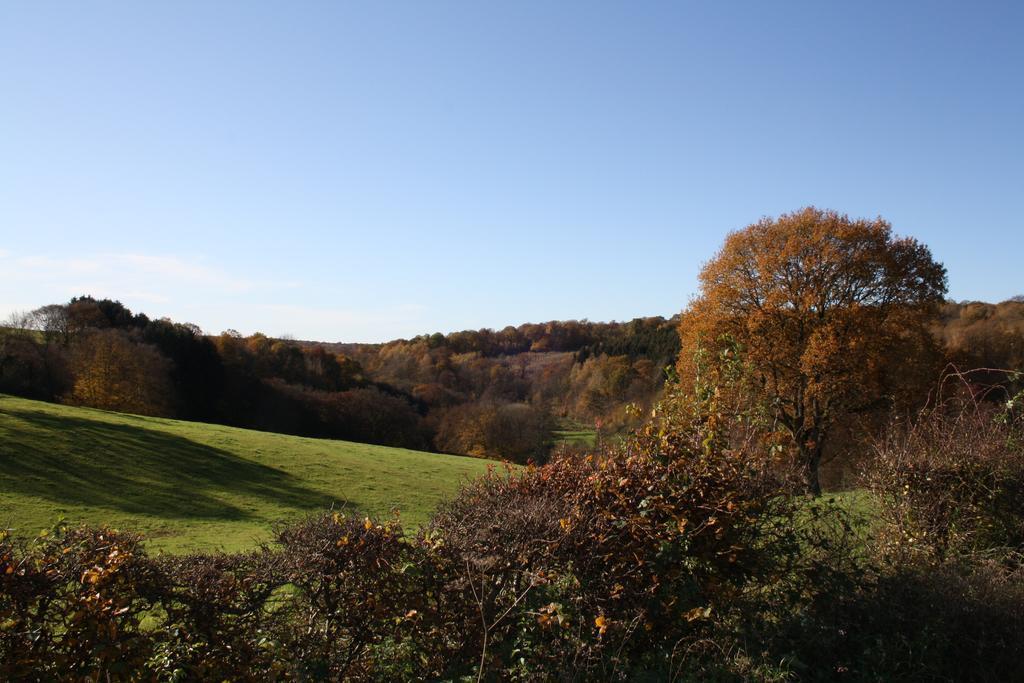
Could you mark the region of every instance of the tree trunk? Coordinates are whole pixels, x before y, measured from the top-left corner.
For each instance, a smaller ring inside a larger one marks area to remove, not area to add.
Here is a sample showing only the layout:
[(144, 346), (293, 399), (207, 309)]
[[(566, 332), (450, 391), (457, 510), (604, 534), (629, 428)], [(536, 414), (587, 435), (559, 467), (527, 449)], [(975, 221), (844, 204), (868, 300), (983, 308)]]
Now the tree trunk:
[(805, 469), (805, 479), (808, 493), (814, 497), (819, 497), (822, 493), (821, 489), (819, 472), (822, 455), (822, 448), (821, 444), (816, 444), (810, 447), (804, 446), (800, 448), (802, 459)]

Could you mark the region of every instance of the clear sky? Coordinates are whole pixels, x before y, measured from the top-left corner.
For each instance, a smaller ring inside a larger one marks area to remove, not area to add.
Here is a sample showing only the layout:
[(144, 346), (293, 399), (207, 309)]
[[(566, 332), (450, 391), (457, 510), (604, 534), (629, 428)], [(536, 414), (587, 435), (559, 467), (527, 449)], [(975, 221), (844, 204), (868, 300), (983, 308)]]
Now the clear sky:
[(560, 319), (621, 320), (680, 311), (695, 292), (697, 271), (731, 229), (809, 204), (892, 221), (896, 232), (921, 238), (949, 268), (951, 298), (999, 301), (1024, 290), (1024, 2), (955, 2), (459, 2), (7, 2), (0, 5), (0, 316), (85, 293), (120, 299), (134, 310), (198, 324), (213, 334), (227, 328), (333, 341), (376, 341), (422, 333)]

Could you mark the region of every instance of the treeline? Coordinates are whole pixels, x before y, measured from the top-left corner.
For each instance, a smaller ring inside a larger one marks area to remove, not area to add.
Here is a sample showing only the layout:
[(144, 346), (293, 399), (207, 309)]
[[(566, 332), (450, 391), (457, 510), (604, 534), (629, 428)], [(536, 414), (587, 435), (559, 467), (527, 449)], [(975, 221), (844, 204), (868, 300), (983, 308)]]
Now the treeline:
[(134, 314), (119, 302), (79, 297), (64, 305), (49, 305), (17, 317), (0, 337), (0, 391), (27, 397), (126, 412), (219, 423), (279, 432), (421, 448), (429, 446), (414, 399), (391, 387), (367, 380), (357, 362), (319, 348), (306, 348), (259, 334), (244, 338), (230, 331), (215, 337), (206, 336), (196, 326)]
[[(624, 323), (568, 321), (420, 336), (381, 344), (320, 343), (269, 338), (259, 333), (245, 338), (232, 331), (209, 337), (196, 326), (134, 313), (119, 302), (83, 296), (14, 317), (0, 333), (0, 392), (127, 412), (173, 417), (301, 435), (334, 438), (520, 461), (543, 461), (551, 452), (555, 428), (593, 429), (604, 434), (622, 433), (636, 427), (661, 396), (666, 374), (679, 352), (678, 318), (643, 318)], [(1024, 381), (1002, 371), (988, 372), (983, 368), (1024, 369), (1024, 302), (1016, 298), (997, 304), (970, 302), (944, 304), (932, 328), (950, 363), (973, 374), (980, 387), (1009, 383), (1016, 393)]]
[[(666, 370), (679, 352), (678, 318), (651, 317), (623, 323), (599, 323), (572, 321), (520, 325), (499, 330), (460, 331), (448, 335), (434, 334), (380, 344), (346, 344), (326, 345), (358, 361), (369, 377), (409, 393), (428, 408), (426, 423), (439, 450), (523, 459), (544, 454), (547, 431), (553, 423), (569, 424), (608, 433), (620, 433), (638, 424), (636, 415), (654, 405), (665, 382)], [(511, 414), (520, 415), (520, 437), (515, 444), (487, 437), (497, 431), (508, 431), (501, 426)], [(629, 411), (631, 403), (643, 410)]]
[(664, 381), (664, 369), (679, 351), (674, 319), (644, 318), (627, 323), (553, 322), (512, 328), (429, 335), (380, 345), (322, 344), (270, 338), (260, 334), (244, 337), (232, 331), (209, 337), (194, 325), (135, 314), (118, 301), (84, 296), (13, 317), (0, 335), (0, 392), (132, 413), (173, 417), (287, 433), (525, 461), (545, 459), (552, 445), (552, 432), (559, 423), (600, 427), (604, 431), (620, 431), (631, 423), (626, 408), (631, 402), (648, 408), (655, 401)]
[(975, 369), (974, 376), (981, 385), (1013, 384), (1010, 388), (1018, 391), (1024, 387), (1024, 376), (1009, 379), (1003, 369), (1017, 370), (1024, 374), (1024, 294), (998, 304), (979, 302), (946, 303), (940, 310), (940, 318), (935, 327), (935, 333), (944, 347), (951, 362), (964, 369)]
[(671, 323), (678, 322), (678, 316), (667, 321), (662, 317), (637, 318), (627, 323), (604, 323), (574, 320), (524, 324), (517, 327), (508, 326), (499, 331), (488, 329), (458, 331), (446, 335), (439, 333), (392, 341), (385, 344), (340, 344), (330, 345), (348, 352), (357, 352), (396, 346), (425, 344), (431, 349), (444, 348), (456, 354), (478, 353), (486, 357), (512, 355), (529, 352), (571, 352), (579, 354), (581, 361), (597, 353), (646, 357), (652, 360), (673, 359), (679, 350), (678, 338)]

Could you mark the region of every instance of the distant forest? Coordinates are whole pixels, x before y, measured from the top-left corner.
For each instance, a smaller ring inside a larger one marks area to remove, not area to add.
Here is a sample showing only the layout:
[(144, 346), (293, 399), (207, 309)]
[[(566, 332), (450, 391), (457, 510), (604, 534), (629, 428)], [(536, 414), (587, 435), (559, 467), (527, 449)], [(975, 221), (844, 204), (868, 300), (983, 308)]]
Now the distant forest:
[[(601, 437), (619, 434), (639, 425), (659, 398), (679, 349), (678, 318), (640, 318), (627, 322), (562, 321), (421, 336), (379, 344), (329, 343), (270, 338), (258, 333), (246, 338), (231, 330), (211, 337), (194, 325), (134, 313), (117, 301), (83, 296), (12, 317), (0, 332), (0, 393), (126, 412), (224, 424), (306, 436), (324, 437), (525, 462), (545, 460), (556, 443), (556, 431), (591, 430)], [(950, 362), (962, 369), (1024, 369), (1024, 299), (1017, 297), (999, 304), (975, 302), (945, 303), (932, 328)], [(979, 383), (1016, 381), (1001, 372), (979, 373)]]

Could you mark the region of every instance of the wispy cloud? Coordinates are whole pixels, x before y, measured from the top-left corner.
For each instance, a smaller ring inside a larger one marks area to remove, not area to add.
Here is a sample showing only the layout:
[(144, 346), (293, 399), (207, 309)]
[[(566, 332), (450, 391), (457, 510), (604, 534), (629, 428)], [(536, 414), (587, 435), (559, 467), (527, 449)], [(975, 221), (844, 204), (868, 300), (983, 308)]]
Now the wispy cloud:
[(410, 330), (427, 331), (427, 307), (414, 304), (382, 304), (378, 306), (334, 306), (328, 295), (297, 282), (245, 276), (210, 264), (204, 260), (175, 255), (109, 252), (62, 257), (0, 253), (0, 319), (16, 311), (29, 310), (48, 303), (63, 302), (79, 294), (118, 299), (133, 309), (156, 317), (167, 316), (178, 321), (195, 323), (213, 334), (230, 327), (245, 334), (260, 331), (273, 335), (291, 334), (299, 338), (326, 341), (377, 341), (408, 335)]
[(259, 320), (278, 325), (280, 329), (266, 330), (272, 334), (291, 334), (299, 338), (323, 341), (377, 341), (399, 337), (427, 323), (428, 307), (417, 304), (404, 304), (367, 309), (336, 307), (319, 307), (296, 305), (258, 305), (252, 312)]
[[(251, 296), (300, 287), (298, 283), (243, 276), (209, 264), (200, 259), (175, 255), (108, 252), (62, 257), (43, 255), (20, 255), (4, 251), (0, 253), (3, 275), (0, 279), (0, 314), (37, 307), (44, 304), (68, 300), (72, 296), (87, 294), (93, 296), (115, 298), (151, 314), (177, 316), (190, 319), (189, 302), (219, 305), (225, 310), (238, 303), (241, 296)], [(153, 310), (147, 306), (160, 306), (160, 310)]]
[[(25, 256), (14, 258), (8, 273), (9, 277), (29, 281), (61, 282), (68, 291), (88, 291), (98, 286), (105, 289), (108, 283), (117, 284), (147, 282), (158, 284), (170, 284), (176, 287), (189, 286), (213, 287), (225, 292), (236, 293), (249, 292), (269, 285), (233, 275), (226, 271), (175, 256), (141, 254), (137, 253), (100, 253), (81, 257), (57, 258), (46, 256)], [(121, 294), (133, 288), (118, 287)]]

